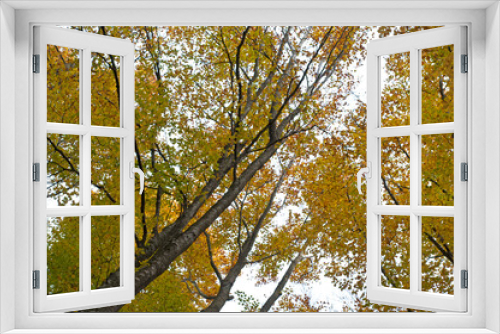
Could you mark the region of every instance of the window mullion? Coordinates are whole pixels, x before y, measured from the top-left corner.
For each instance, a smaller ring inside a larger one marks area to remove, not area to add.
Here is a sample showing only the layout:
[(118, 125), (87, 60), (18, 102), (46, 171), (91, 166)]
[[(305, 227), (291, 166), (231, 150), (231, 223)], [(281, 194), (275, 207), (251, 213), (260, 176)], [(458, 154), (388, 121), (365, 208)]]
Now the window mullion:
[[(79, 234), (80, 238), (79, 257), (79, 291), (83, 292), (87, 286), (85, 278), (85, 258), (84, 238), (86, 235), (86, 225), (85, 216), (81, 216), (79, 219)], [(85, 147), (84, 142), (84, 137), (80, 135), (79, 145), (80, 173), (79, 183), (80, 195), (80, 206), (86, 205), (86, 199), (84, 196), (86, 192), (85, 185), (85, 178), (83, 166), (84, 166), (85, 160), (82, 155)], [(80, 48), (79, 53), (80, 60), (79, 67), (79, 87), (80, 91), (79, 98), (79, 115), (80, 125), (82, 125), (84, 121), (84, 97), (83, 93), (84, 81), (83, 75), (85, 66), (84, 63), (85, 58), (82, 50)], [(47, 124), (49, 128), (51, 124)]]
[[(83, 291), (87, 293), (91, 292), (91, 217), (90, 213), (91, 199), (91, 132), (89, 131), (83, 135), (81, 156), (82, 162), (82, 200), (86, 213), (82, 220), (83, 225), (82, 242), (82, 268), (81, 272), (83, 284)], [(82, 123), (86, 128), (90, 130), (91, 124), (91, 51), (88, 47), (83, 50), (83, 63), (81, 92), (82, 104)]]
[(419, 62), (419, 53), (417, 49), (412, 48), (410, 52), (410, 126), (411, 130), (410, 137), (410, 207), (411, 211), (410, 218), (410, 290), (412, 294), (418, 292), (420, 278), (419, 253), (419, 242), (420, 238), (419, 223), (420, 219), (415, 210), (419, 204), (420, 185), (420, 175), (419, 171), (420, 157), (420, 139), (415, 130), (419, 122), (419, 93), (420, 89)]

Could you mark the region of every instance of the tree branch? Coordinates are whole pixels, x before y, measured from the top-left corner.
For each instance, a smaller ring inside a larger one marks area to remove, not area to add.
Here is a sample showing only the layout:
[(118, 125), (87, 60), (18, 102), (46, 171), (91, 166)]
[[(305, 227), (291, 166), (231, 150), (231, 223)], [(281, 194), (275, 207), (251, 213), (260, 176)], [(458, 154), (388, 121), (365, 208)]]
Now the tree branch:
[(272, 306), (279, 298), (282, 294), (284, 288), (288, 282), (297, 264), (301, 262), (303, 258), (301, 254), (299, 254), (292, 260), (287, 270), (281, 279), (274, 291), (266, 301), (259, 311), (260, 312), (268, 312)]
[(223, 278), (219, 270), (214, 261), (213, 256), (211, 243), (210, 239), (210, 235), (205, 231), (204, 230), (204, 234), (206, 238), (206, 240), (210, 262), (211, 266), (215, 273), (220, 283), (222, 283), (223, 282)]

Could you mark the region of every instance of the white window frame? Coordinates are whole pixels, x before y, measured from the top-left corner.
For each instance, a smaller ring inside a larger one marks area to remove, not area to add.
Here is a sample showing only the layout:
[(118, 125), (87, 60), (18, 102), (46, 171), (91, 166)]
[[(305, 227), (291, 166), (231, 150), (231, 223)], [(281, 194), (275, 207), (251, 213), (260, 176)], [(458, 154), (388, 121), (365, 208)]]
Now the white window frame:
[[(372, 177), (367, 179), (367, 298), (374, 303), (407, 307), (425, 310), (457, 311), (462, 312), (467, 310), (467, 290), (461, 287), (461, 270), (467, 270), (467, 235), (467, 182), (461, 180), (461, 163), (467, 163), (467, 131), (466, 126), (467, 104), (467, 74), (461, 71), (461, 56), (467, 54), (466, 26), (451, 26), (424, 31), (378, 39), (368, 44), (367, 49), (367, 163), (371, 168)], [(422, 85), (421, 50), (446, 45), (454, 45), (454, 121), (446, 123), (422, 124), (421, 90)], [(421, 229), (422, 217), (453, 217), (454, 235), (454, 261), (453, 265), (454, 287), (454, 294), (441, 294), (422, 291), (421, 254), (422, 233)], [(422, 183), (421, 174), (422, 158), (421, 135), (454, 134), (454, 165), (450, 166), (454, 172), (454, 206), (434, 206), (422, 205)], [(382, 73), (380, 56), (410, 52), (410, 96), (409, 125), (401, 126), (383, 127), (381, 123), (381, 109), (380, 99), (382, 95), (381, 78)], [(405, 216), (409, 218), (409, 273), (410, 289), (398, 289), (381, 285), (381, 218), (381, 216)], [(410, 200), (409, 205), (386, 205), (381, 202), (381, 139), (403, 137), (408, 138), (410, 145)]]
[[(48, 332), (72, 333), (79, 329), (88, 329), (85, 333), (127, 332), (138, 333), (147, 329), (158, 329), (157, 333), (190, 332), (247, 332), (251, 328), (268, 333), (298, 332), (305, 333), (357, 333), (416, 333), (410, 328), (419, 328), (421, 333), (500, 333), (500, 260), (500, 231), (498, 222), (500, 218), (500, 115), (500, 10), (496, 1), (430, 2), (404, 1), (393, 2), (379, 1), (285, 2), (239, 2), (232, 4), (216, 2), (147, 2), (82, 1), (77, 3), (41, 1), (31, 2), (5, 1), (0, 4), (0, 101), (0, 268), (2, 273), (0, 277), (0, 332), (16, 329), (11, 333), (37, 333)], [(31, 168), (33, 123), (32, 119), (31, 82), (32, 27), (37, 24), (88, 25), (243, 25), (247, 24), (336, 25), (408, 25), (464, 24), (469, 27), (469, 53), (470, 57), (468, 135), (470, 170), (468, 214), (469, 225), (468, 262), (470, 284), (468, 291), (469, 307), (467, 313), (402, 314), (132, 314), (33, 314), (31, 282), (32, 219), (33, 215)], [(12, 145), (11, 135), (15, 135), (15, 145)], [(15, 199), (11, 198), (15, 188)]]
[[(39, 288), (34, 290), (34, 312), (69, 311), (130, 303), (135, 295), (134, 281), (135, 263), (134, 253), (135, 243), (134, 239), (135, 205), (133, 168), (135, 164), (134, 149), (135, 128), (134, 87), (134, 58), (135, 46), (127, 40), (54, 27), (36, 26), (34, 30), (34, 52), (39, 55), (39, 73), (33, 74), (34, 104), (34, 162), (39, 164), (39, 181), (33, 184), (34, 217), (33, 221), (34, 241), (34, 270), (39, 270)], [(47, 45), (52, 45), (79, 50), (80, 58), (79, 103), (79, 124), (55, 123), (47, 122)], [(47, 295), (47, 227), (45, 222), (48, 217), (79, 217), (79, 291), (52, 295)], [(61, 134), (78, 135), (80, 139), (78, 154), (80, 164), (79, 189), (80, 205), (47, 208), (47, 134)], [(116, 127), (92, 125), (91, 96), (92, 92), (91, 73), (92, 51), (120, 57), (120, 125)], [(120, 286), (106, 289), (91, 289), (91, 225), (93, 216), (119, 216), (120, 232), (119, 240)], [(91, 192), (92, 138), (112, 137), (120, 140), (119, 164), (120, 182), (120, 196), (118, 205), (92, 205)]]

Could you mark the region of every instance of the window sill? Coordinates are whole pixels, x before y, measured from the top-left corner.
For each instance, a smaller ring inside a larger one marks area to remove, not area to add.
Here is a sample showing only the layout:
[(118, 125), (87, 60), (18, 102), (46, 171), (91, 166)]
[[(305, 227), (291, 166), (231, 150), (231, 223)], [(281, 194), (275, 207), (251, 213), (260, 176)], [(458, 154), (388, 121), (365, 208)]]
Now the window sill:
[(94, 329), (56, 329), (52, 330), (48, 329), (25, 329), (11, 330), (3, 334), (255, 334), (348, 334), (377, 334), (381, 333), (388, 334), (458, 334), (479, 334), (496, 333), (490, 330), (478, 328), (479, 329), (293, 329), (295, 330), (287, 329), (141, 329), (131, 329), (127, 330), (119, 329), (108, 329), (104, 330)]

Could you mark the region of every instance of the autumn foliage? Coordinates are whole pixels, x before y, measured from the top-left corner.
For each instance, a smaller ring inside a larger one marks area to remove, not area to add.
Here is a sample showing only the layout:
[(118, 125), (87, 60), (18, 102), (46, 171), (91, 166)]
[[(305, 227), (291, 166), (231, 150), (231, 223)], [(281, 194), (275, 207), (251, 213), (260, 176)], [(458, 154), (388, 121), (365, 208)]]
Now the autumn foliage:
[[(366, 198), (356, 192), (355, 173), (366, 164), (366, 107), (358, 72), (363, 68), (369, 39), (420, 30), (416, 27), (75, 27), (79, 30), (131, 40), (136, 46), (135, 75), (136, 166), (146, 173), (146, 189), (141, 196), (136, 191), (136, 298), (131, 304), (96, 310), (111, 312), (219, 312), (230, 302), (249, 312), (402, 311), (393, 307), (370, 304), (366, 297)], [(422, 123), (453, 122), (453, 48), (442, 47), (422, 51)], [(48, 52), (48, 122), (79, 123), (78, 81), (80, 56), (78, 51), (50, 46)], [(423, 218), (422, 260), (423, 290), (453, 294), (453, 219)], [(79, 136), (49, 134), (47, 138), (48, 158), (48, 206), (79, 205)], [(49, 219), (48, 286), (50, 294), (78, 291), (78, 218)], [(427, 205), (453, 205), (453, 135), (431, 135), (422, 137), (422, 202)], [(117, 56), (92, 53), (92, 125), (119, 126), (120, 60)], [(119, 216), (92, 218), (92, 288), (119, 287)], [(382, 248), (382, 285), (406, 289), (409, 284), (409, 222), (403, 217), (383, 217)], [(94, 137), (92, 143), (92, 205), (115, 205), (120, 204), (119, 139)], [(385, 78), (381, 97), (383, 127), (409, 124), (409, 55), (390, 55), (384, 59)], [(387, 205), (409, 204), (409, 139), (395, 137), (382, 140), (382, 202)], [(318, 299), (311, 292), (318, 283), (328, 284), (351, 296), (345, 301)], [(252, 295), (253, 290), (272, 286), (264, 300)], [(252, 286), (251, 290), (233, 288), (244, 277)]]

